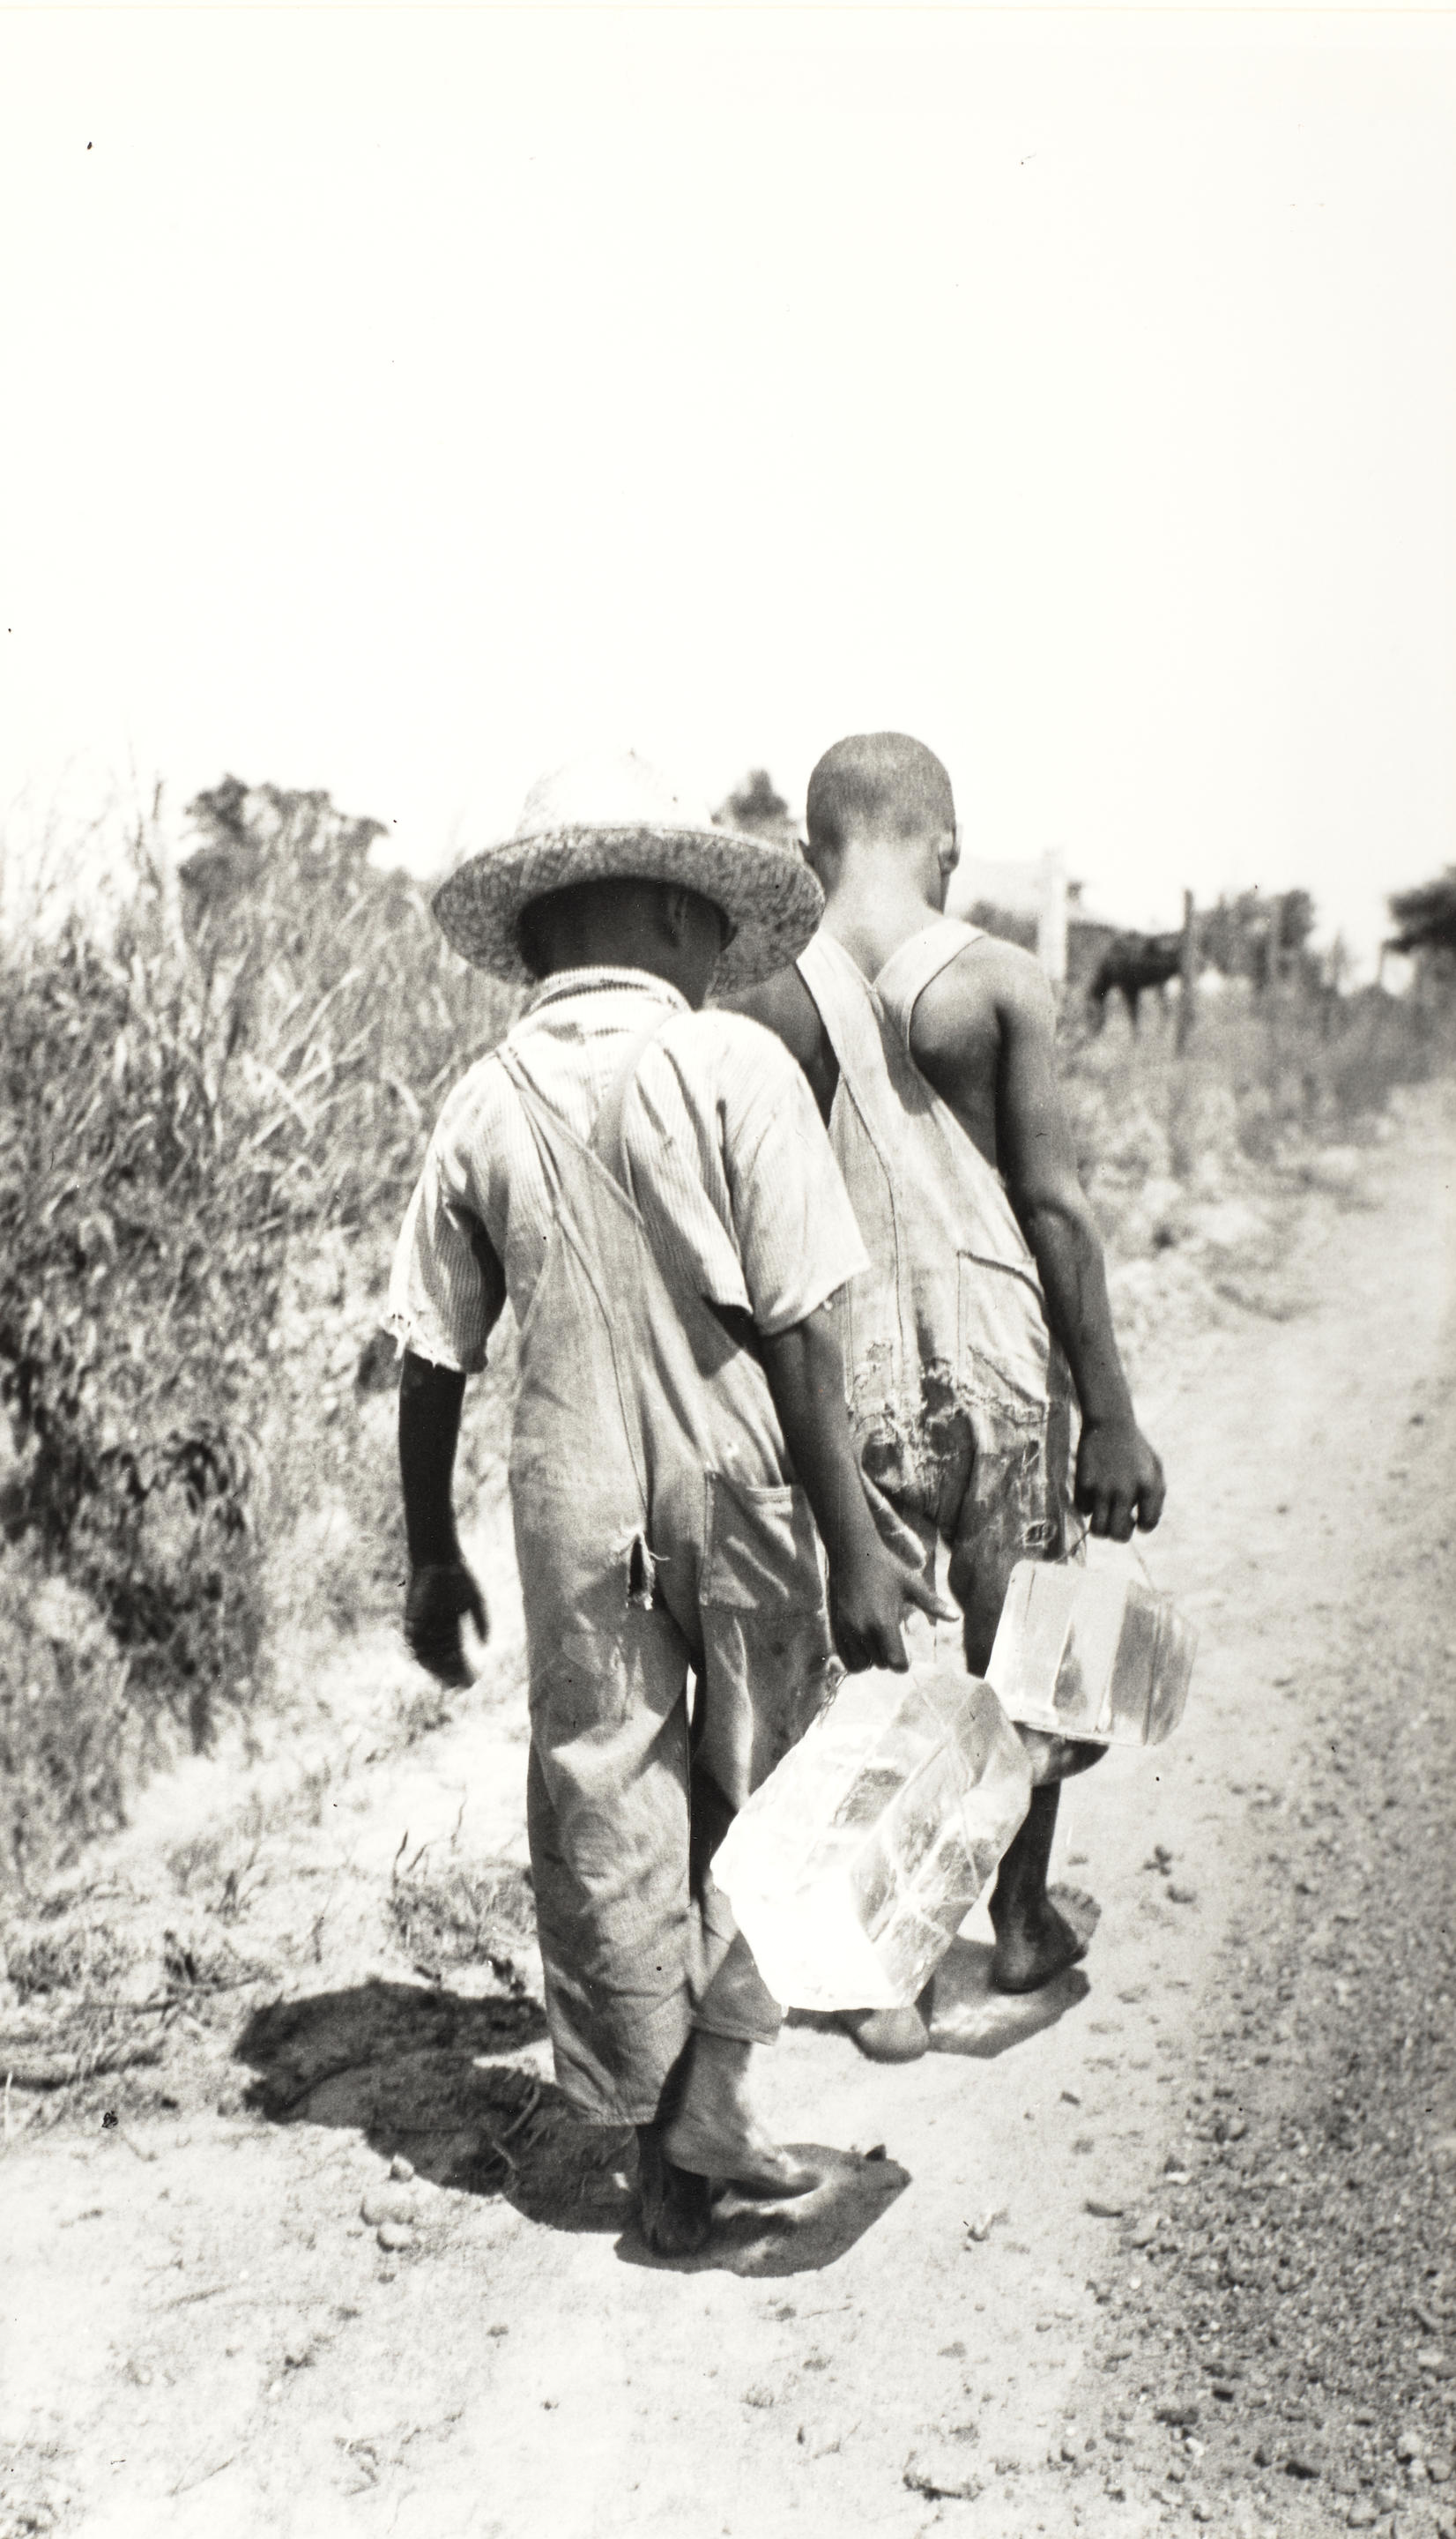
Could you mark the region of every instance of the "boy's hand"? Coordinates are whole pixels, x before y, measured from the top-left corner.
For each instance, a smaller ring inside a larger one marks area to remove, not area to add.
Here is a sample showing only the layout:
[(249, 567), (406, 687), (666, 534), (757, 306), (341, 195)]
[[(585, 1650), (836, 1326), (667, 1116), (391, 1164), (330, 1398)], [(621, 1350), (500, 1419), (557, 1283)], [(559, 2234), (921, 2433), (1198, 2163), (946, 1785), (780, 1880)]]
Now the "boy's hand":
[(904, 1673), (909, 1666), (900, 1631), (905, 1604), (913, 1604), (933, 1618), (952, 1620), (960, 1618), (944, 1606), (921, 1572), (901, 1562), (872, 1534), (853, 1554), (830, 1566), (829, 1614), (835, 1645), (849, 1674), (877, 1667)]
[(462, 1618), (468, 1614), (483, 1641), (489, 1637), (489, 1618), (485, 1600), (475, 1577), (462, 1559), (445, 1563), (421, 1565), (412, 1569), (407, 1590), (404, 1633), (412, 1654), (440, 1683), (453, 1688), (468, 1686), (475, 1679), (463, 1651), (460, 1627)]
[(1090, 1520), (1091, 1533), (1127, 1543), (1134, 1529), (1151, 1532), (1159, 1522), (1166, 1493), (1160, 1459), (1130, 1418), (1122, 1421), (1084, 1424), (1077, 1456), (1075, 1504)]

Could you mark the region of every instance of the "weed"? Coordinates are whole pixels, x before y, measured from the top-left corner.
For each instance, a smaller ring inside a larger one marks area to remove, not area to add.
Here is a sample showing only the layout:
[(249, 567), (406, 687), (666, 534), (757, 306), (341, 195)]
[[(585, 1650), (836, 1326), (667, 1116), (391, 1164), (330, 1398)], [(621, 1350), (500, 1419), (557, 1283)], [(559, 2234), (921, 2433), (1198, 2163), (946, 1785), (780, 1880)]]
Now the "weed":
[(217, 1940), (197, 1933), (180, 1934), (169, 1928), (163, 1935), (162, 1964), (165, 1987), (168, 1992), (191, 1994), (235, 1990), (252, 1982), (264, 1980), (270, 1970), (240, 1956), (228, 1939)]
[(7, 1946), (6, 1972), (20, 2000), (74, 1991), (112, 1992), (138, 1962), (136, 1947), (119, 1929), (107, 1923), (83, 1920), (63, 1931), (36, 1931)]
[(529, 1871), (503, 1864), (471, 1870), (453, 1864), (436, 1877), (425, 1871), (423, 1853), (401, 1873), (397, 1864), (386, 1901), (387, 1914), (403, 1950), (417, 1967), (434, 1977), (448, 1967), (485, 1963), (513, 1992), (522, 1992), (525, 1985), (512, 1953), (535, 1940), (535, 1908)]

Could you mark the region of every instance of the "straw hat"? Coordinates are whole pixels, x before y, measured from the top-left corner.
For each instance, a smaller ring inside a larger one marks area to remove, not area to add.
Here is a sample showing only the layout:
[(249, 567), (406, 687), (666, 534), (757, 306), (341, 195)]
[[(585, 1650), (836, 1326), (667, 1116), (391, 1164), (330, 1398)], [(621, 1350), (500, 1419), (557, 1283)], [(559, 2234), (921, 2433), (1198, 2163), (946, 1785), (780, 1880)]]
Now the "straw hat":
[(689, 887), (718, 907), (734, 928), (715, 979), (718, 989), (744, 988), (791, 962), (815, 932), (824, 905), (818, 881), (797, 854), (761, 839), (714, 827), (706, 810), (631, 752), (575, 762), (542, 780), (531, 791), (513, 837), (471, 856), (436, 891), (431, 905), (451, 946), (475, 965), (508, 981), (530, 980), (519, 943), (519, 921), (527, 906), (553, 892), (602, 877), (670, 881)]

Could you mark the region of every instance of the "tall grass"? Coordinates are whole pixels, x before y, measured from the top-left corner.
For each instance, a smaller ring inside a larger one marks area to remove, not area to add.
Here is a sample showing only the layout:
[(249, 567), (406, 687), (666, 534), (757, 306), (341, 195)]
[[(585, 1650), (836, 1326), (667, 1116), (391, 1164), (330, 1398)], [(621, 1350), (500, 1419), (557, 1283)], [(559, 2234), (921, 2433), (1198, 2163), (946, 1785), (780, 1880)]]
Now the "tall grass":
[[(228, 786), (193, 806), (201, 849), (178, 878), (142, 828), (133, 842), (131, 887), (111, 927), (79, 917), (0, 945), (0, 1392), (10, 1455), (0, 1458), (0, 1874), (23, 1879), (66, 1841), (117, 1818), (129, 1777), (162, 1752), (209, 1742), (220, 1706), (258, 1699), (275, 1657), (267, 1575), (270, 1546), (347, 1478), (347, 1417), (324, 1338), (337, 1296), (305, 1311), (320, 1248), (365, 1244), (398, 1216), (442, 1089), (500, 1030), (510, 1004), (450, 955), (414, 886), (369, 864), (374, 825), (344, 819), (323, 796)], [(285, 1367), (290, 1313), (302, 1338)]]

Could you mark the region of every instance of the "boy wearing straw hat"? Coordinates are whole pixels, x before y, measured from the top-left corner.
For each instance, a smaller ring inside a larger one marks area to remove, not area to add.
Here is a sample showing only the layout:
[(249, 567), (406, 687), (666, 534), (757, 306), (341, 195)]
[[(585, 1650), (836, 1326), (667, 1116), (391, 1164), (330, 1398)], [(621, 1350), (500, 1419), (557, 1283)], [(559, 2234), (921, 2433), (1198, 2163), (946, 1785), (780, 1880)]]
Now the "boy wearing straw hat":
[(635, 757), (566, 769), (535, 789), (513, 840), (470, 858), (436, 894), (435, 914), (455, 949), (499, 977), (536, 983), (536, 994), (507, 1038), (465, 1075), (445, 1104), (399, 1242), (389, 1319), (404, 1345), (399, 1439), (411, 1568), (405, 1628), (415, 1655), (445, 1681), (468, 1681), (459, 1622), (486, 1613), (455, 1537), (450, 1481), (463, 1389), (507, 1296), (520, 1325), (521, 1372), (509, 1458), (513, 1519), (527, 1624), (531, 1731), (528, 1822), (548, 2012), (560, 2086), (587, 2119), (637, 2127), (643, 2230), (659, 2253), (686, 2254), (706, 2238), (714, 2177), (772, 2198), (815, 2183), (758, 2121), (747, 2087), (751, 2047), (774, 2037), (781, 2018), (708, 1870), (731, 1817), (808, 1724), (823, 1700), (834, 1643), (849, 1667), (906, 1664), (899, 1624), (906, 1600), (932, 1610), (926, 1585), (881, 1544), (850, 1440), (831, 1298), (866, 1259), (827, 1137), (802, 1074), (778, 1041), (742, 1015), (699, 1009), (712, 983), (746, 987), (807, 944), (823, 905), (818, 883), (791, 852), (720, 830)]

